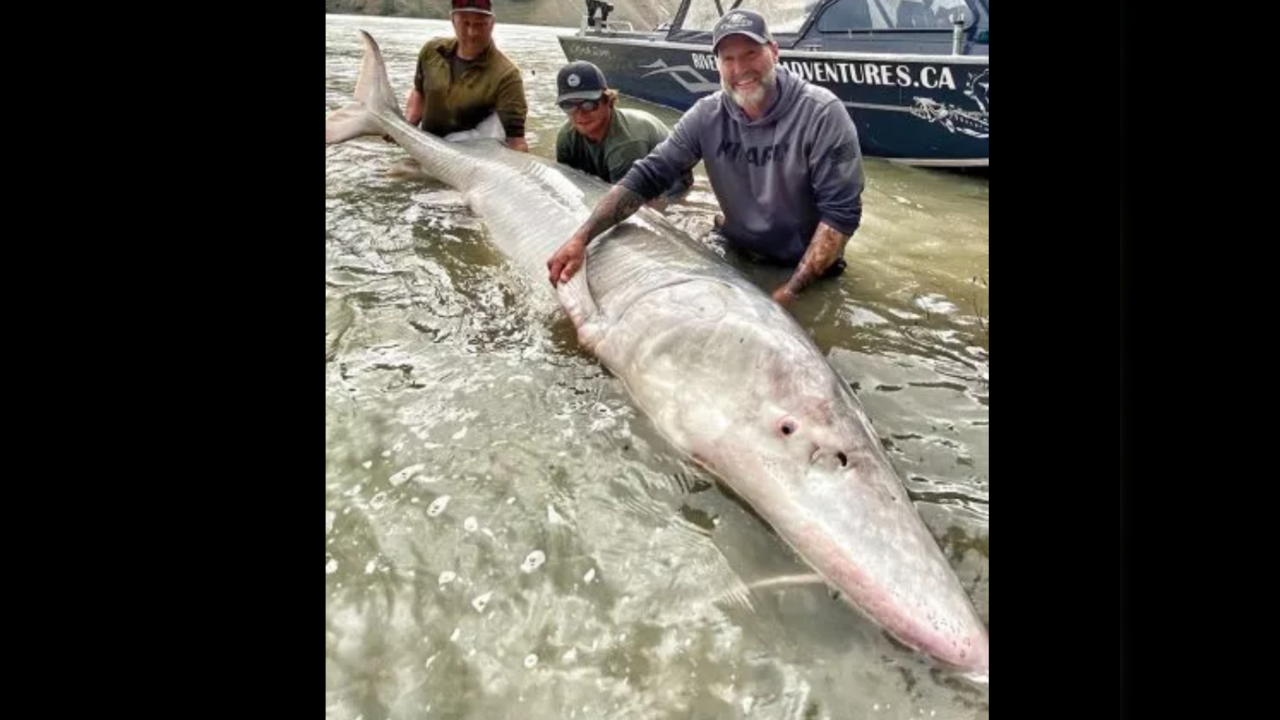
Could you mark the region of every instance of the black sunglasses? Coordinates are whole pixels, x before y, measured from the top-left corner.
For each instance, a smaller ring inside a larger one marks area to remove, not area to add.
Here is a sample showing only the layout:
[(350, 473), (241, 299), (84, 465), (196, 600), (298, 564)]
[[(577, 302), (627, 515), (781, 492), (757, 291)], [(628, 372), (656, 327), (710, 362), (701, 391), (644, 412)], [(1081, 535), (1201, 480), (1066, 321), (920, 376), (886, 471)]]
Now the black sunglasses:
[(566, 114), (572, 113), (575, 108), (579, 108), (586, 112), (592, 112), (601, 104), (601, 100), (567, 100), (558, 104)]

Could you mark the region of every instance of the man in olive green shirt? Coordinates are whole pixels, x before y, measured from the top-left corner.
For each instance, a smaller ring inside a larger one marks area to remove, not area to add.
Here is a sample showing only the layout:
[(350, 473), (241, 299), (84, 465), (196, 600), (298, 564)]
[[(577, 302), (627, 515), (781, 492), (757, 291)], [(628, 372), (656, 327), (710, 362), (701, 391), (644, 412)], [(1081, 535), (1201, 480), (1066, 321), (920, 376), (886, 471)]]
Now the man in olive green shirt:
[(420, 51), (413, 87), (407, 99), (406, 118), (410, 123), (441, 137), (472, 134), (492, 135), (504, 139), (509, 147), (528, 153), (525, 131), (527, 104), (520, 69), (492, 43), (494, 21), (491, 0), (451, 0), (455, 37), (430, 39)]
[[(609, 88), (601, 70), (592, 63), (579, 60), (562, 67), (558, 75), (558, 104), (570, 116), (558, 133), (556, 161), (593, 175), (611, 184), (618, 182), (626, 175), (634, 162), (646, 156), (669, 136), (670, 130), (660, 119), (643, 110), (616, 107), (618, 92)], [(686, 171), (666, 192), (650, 204), (660, 208), (681, 197), (693, 183), (692, 171)]]

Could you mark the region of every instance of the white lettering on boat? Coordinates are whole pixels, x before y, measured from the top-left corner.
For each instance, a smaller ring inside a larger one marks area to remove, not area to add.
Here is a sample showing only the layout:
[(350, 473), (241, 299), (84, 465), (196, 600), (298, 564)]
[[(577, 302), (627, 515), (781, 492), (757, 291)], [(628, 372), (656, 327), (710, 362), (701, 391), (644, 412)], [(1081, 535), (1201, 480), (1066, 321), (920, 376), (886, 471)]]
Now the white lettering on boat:
[(914, 72), (912, 66), (901, 64), (897, 65), (870, 63), (805, 61), (799, 60), (780, 60), (779, 63), (806, 80), (813, 82), (831, 84), (852, 84), (888, 86), (957, 89), (951, 67), (927, 65), (917, 67)]

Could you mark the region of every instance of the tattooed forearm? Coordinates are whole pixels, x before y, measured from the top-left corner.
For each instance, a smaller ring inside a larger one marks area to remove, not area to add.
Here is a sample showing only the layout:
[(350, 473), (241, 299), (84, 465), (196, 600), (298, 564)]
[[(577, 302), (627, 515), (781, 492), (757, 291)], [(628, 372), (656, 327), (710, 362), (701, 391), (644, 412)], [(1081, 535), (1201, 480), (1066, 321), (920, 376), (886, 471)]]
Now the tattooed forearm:
[(602, 199), (579, 231), (580, 234), (585, 234), (587, 242), (634, 214), (645, 202), (643, 197), (620, 184), (613, 187)]
[(842, 234), (824, 223), (820, 222), (807, 251), (785, 288), (792, 295), (798, 295), (803, 289), (822, 276), (843, 254), (850, 236)]

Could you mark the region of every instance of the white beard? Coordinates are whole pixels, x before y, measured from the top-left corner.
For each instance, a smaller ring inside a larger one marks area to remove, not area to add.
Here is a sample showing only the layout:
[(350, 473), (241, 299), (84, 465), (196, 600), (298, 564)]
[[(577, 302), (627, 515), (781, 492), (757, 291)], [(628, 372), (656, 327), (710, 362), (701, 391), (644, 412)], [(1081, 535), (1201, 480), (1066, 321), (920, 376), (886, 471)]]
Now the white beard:
[(721, 79), (722, 87), (730, 97), (738, 106), (743, 107), (748, 105), (757, 107), (762, 105), (768, 93), (772, 91), (776, 85), (776, 68), (772, 66), (761, 76), (758, 86), (753, 90), (746, 92), (741, 92), (730, 86), (722, 74)]

